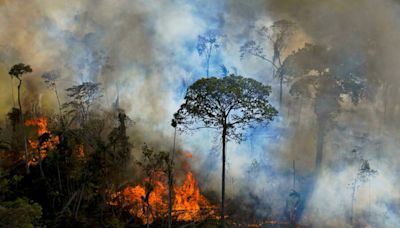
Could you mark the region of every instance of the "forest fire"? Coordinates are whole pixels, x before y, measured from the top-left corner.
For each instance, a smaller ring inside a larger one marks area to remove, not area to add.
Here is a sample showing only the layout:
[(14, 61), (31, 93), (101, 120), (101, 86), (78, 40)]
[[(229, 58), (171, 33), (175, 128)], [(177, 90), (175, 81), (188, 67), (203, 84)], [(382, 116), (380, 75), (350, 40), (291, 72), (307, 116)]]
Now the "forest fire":
[(167, 203), (164, 199), (167, 193), (167, 186), (160, 181), (153, 181), (153, 185), (150, 187), (150, 182), (146, 178), (144, 186), (140, 185), (133, 187), (129, 186), (119, 192), (114, 193), (111, 195), (111, 199), (110, 205), (119, 206), (123, 208), (128, 210), (131, 215), (140, 219), (144, 223), (151, 223), (157, 218), (166, 214), (167, 210)]
[[(146, 178), (143, 185), (138, 185), (134, 187), (129, 186), (121, 191), (111, 194), (111, 198), (110, 205), (121, 207), (128, 210), (131, 215), (140, 219), (143, 224), (152, 223), (156, 220), (166, 218), (168, 214), (168, 202), (167, 198), (168, 192), (168, 186), (165, 173), (158, 173), (151, 178), (152, 179)], [(216, 215), (216, 207), (211, 204), (201, 193), (197, 183), (191, 171), (186, 171), (185, 178), (181, 185), (174, 185), (173, 188), (174, 194), (173, 199), (172, 216), (177, 222), (201, 221), (209, 217)]]
[(329, 1), (264, 0), (252, 1), (223, 0), (219, 1), (108, 1), (76, 0), (69, 4), (58, 1), (0, 1), (0, 79), (0, 227), (69, 227), (254, 228), (277, 227), (284, 228), (333, 227), (400, 227), (400, 133), (400, 46), (400, 0), (362, 1), (337, 0)]
[(25, 120), (25, 126), (33, 126), (37, 128), (36, 132), (38, 137), (37, 140), (29, 137), (28, 142), (30, 149), (30, 158), (28, 162), (29, 165), (36, 165), (39, 161), (44, 159), (47, 155), (48, 151), (52, 150), (58, 145), (60, 141), (58, 136), (53, 136), (47, 127), (48, 121), (47, 117), (42, 117), (38, 118), (34, 118)]
[[(215, 207), (210, 204), (206, 198), (202, 195), (195, 179), (193, 176), (192, 172), (188, 171), (186, 175), (186, 178), (181, 186), (174, 187), (175, 197), (173, 208), (178, 221), (198, 221), (203, 219), (208, 216), (214, 215), (215, 211), (214, 212)], [(209, 213), (203, 214), (202, 210), (203, 210)]]

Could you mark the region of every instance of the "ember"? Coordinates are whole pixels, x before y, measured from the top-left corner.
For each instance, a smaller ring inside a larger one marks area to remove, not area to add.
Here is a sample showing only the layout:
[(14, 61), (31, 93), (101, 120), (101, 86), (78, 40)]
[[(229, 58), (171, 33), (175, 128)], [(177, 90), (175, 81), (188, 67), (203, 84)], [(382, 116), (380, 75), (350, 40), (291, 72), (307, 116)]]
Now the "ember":
[(85, 145), (81, 144), (78, 146), (77, 153), (78, 157), (80, 158), (84, 158), (85, 154), (84, 150), (84, 146)]

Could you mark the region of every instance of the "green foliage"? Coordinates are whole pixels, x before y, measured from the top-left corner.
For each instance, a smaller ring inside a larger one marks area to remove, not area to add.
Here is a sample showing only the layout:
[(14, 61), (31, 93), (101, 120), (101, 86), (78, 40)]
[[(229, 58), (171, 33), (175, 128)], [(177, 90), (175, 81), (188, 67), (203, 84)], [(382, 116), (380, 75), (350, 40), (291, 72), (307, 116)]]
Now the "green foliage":
[(104, 226), (106, 228), (121, 228), (125, 227), (125, 224), (121, 221), (116, 218), (110, 218), (105, 221)]
[(144, 144), (142, 148), (142, 151), (143, 157), (141, 161), (137, 161), (137, 163), (142, 169), (146, 174), (146, 176), (152, 178), (155, 174), (160, 172), (162, 173), (166, 172), (168, 167), (167, 167), (169, 163), (169, 153), (163, 151), (157, 152), (146, 144)]
[(238, 130), (243, 129), (255, 123), (269, 122), (277, 114), (277, 110), (270, 104), (268, 100), (271, 90), (271, 88), (253, 79), (247, 78), (240, 76), (231, 75), (220, 79), (213, 77), (200, 79), (188, 88), (185, 98), (185, 103), (182, 104), (179, 110), (175, 113), (174, 117), (181, 129), (190, 129), (189, 126), (196, 126), (201, 121), (204, 127), (209, 128), (221, 129), (225, 127), (228, 129), (228, 136), (241, 140), (241, 134)]
[(224, 227), (225, 175), (226, 147), (227, 137), (232, 138), (239, 142), (244, 139), (241, 131), (256, 123), (267, 123), (273, 119), (277, 114), (277, 110), (270, 104), (268, 100), (271, 88), (253, 79), (247, 78), (240, 76), (231, 75), (220, 79), (215, 77), (198, 80), (188, 88), (185, 97), (185, 101), (174, 115), (174, 119), (180, 129), (190, 129), (191, 125), (222, 130), (222, 183), (221, 206), (221, 219), (222, 227)]
[(39, 227), (40, 223), (39, 222), (41, 218), (42, 214), (42, 208), (39, 204), (24, 198), (18, 198), (14, 201), (8, 201), (0, 203), (0, 226), (3, 227)]

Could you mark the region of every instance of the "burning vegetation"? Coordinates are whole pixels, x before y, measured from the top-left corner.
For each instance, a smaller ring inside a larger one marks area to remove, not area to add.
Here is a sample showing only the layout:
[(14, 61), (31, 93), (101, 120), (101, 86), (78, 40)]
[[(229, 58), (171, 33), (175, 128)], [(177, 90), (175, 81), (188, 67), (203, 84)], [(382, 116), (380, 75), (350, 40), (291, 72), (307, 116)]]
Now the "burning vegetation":
[[(151, 162), (159, 159), (155, 158), (158, 157), (168, 165), (168, 158), (164, 157), (164, 153), (156, 154), (152, 149), (145, 145), (143, 148), (143, 153), (144, 157), (143, 162), (138, 162), (149, 176), (145, 178), (142, 183), (135, 186), (128, 185), (121, 190), (110, 194), (109, 204), (116, 207), (129, 211), (130, 215), (141, 220), (143, 224), (150, 224), (167, 220), (169, 204), (168, 197), (169, 186), (167, 170), (163, 171), (160, 163), (151, 164)], [(192, 154), (184, 151), (179, 151), (183, 158), (181, 166), (185, 173), (181, 184), (175, 182), (171, 187), (173, 197), (171, 202), (172, 206), (171, 216), (175, 222), (201, 222), (207, 219), (216, 219), (218, 210), (216, 206), (212, 205), (201, 193), (198, 183), (194, 177), (187, 160), (192, 157)]]
[[(156, 220), (160, 221), (167, 218), (168, 208), (168, 203), (167, 199), (168, 189), (167, 182), (165, 178), (165, 174), (161, 174), (157, 177), (153, 177), (152, 184), (148, 178), (144, 180), (144, 184), (135, 186), (136, 187), (128, 186), (121, 191), (111, 194), (111, 198), (110, 205), (125, 208), (132, 216), (140, 219), (143, 224), (152, 223)], [(182, 185), (173, 185), (174, 194), (172, 215), (175, 221), (182, 222), (203, 221), (208, 218), (215, 218), (217, 208), (210, 203), (201, 193), (196, 180), (195, 180), (191, 171), (187, 172), (182, 184)]]
[(399, 146), (400, 84), (397, 76), (399, 55), (395, 48), (400, 41), (400, 27), (395, 22), (400, 16), (400, 4), (392, 0), (351, 2), (346, 0), (326, 1), (264, 0), (247, 3), (243, 1), (223, 1), (216, 3), (197, 1), (183, 1), (179, 4), (142, 1), (104, 2), (81, 1), (72, 7), (52, 1), (40, 5), (35, 1), (0, 1), (0, 19), (5, 26), (0, 32), (0, 85), (3, 90), (0, 109), (6, 118), (0, 118), (0, 227), (204, 227), (398, 227), (400, 223), (399, 159), (396, 153)]
[(48, 153), (56, 148), (60, 141), (59, 136), (53, 136), (47, 127), (48, 120), (45, 116), (40, 118), (36, 118), (30, 119), (25, 120), (25, 126), (32, 126), (36, 128), (36, 139), (32, 138), (28, 138), (28, 142), (30, 151), (29, 155), (28, 164), (31, 165), (36, 165), (43, 160), (44, 160)]

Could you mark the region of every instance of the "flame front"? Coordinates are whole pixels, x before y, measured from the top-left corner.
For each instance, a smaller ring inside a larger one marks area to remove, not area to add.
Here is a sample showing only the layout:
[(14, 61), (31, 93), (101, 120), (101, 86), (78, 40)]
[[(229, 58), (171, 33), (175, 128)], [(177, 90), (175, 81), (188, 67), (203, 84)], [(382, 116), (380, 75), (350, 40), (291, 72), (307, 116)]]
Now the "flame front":
[[(176, 214), (178, 221), (185, 221), (202, 220), (202, 209), (209, 209), (213, 208), (206, 198), (202, 195), (196, 181), (193, 176), (192, 172), (188, 172), (186, 175), (186, 178), (181, 187), (174, 187), (175, 197), (174, 203), (173, 205), (173, 209)], [(213, 210), (210, 210), (212, 213), (213, 215)]]
[(28, 165), (36, 165), (40, 159), (43, 160), (47, 156), (47, 152), (53, 149), (58, 145), (60, 141), (58, 136), (53, 136), (49, 130), (48, 131), (47, 125), (48, 121), (46, 117), (42, 117), (38, 118), (34, 118), (25, 120), (25, 126), (36, 126), (37, 128), (36, 132), (38, 137), (37, 141), (29, 137), (28, 142), (30, 149), (30, 158), (28, 161)]
[[(110, 205), (117, 206), (127, 209), (131, 215), (140, 219), (144, 223), (152, 223), (155, 219), (159, 219), (167, 217), (168, 209), (167, 195), (168, 193), (168, 186), (166, 180), (159, 175), (153, 182), (153, 189), (147, 198), (146, 195), (146, 187), (143, 187), (150, 184), (149, 179), (146, 179), (144, 186), (140, 185), (133, 187), (129, 186), (122, 190), (122, 191), (111, 194), (111, 198)], [(207, 217), (215, 214), (215, 209), (201, 193), (197, 183), (193, 176), (192, 172), (188, 171), (181, 186), (174, 186), (174, 195), (172, 216), (178, 221), (201, 221)]]

